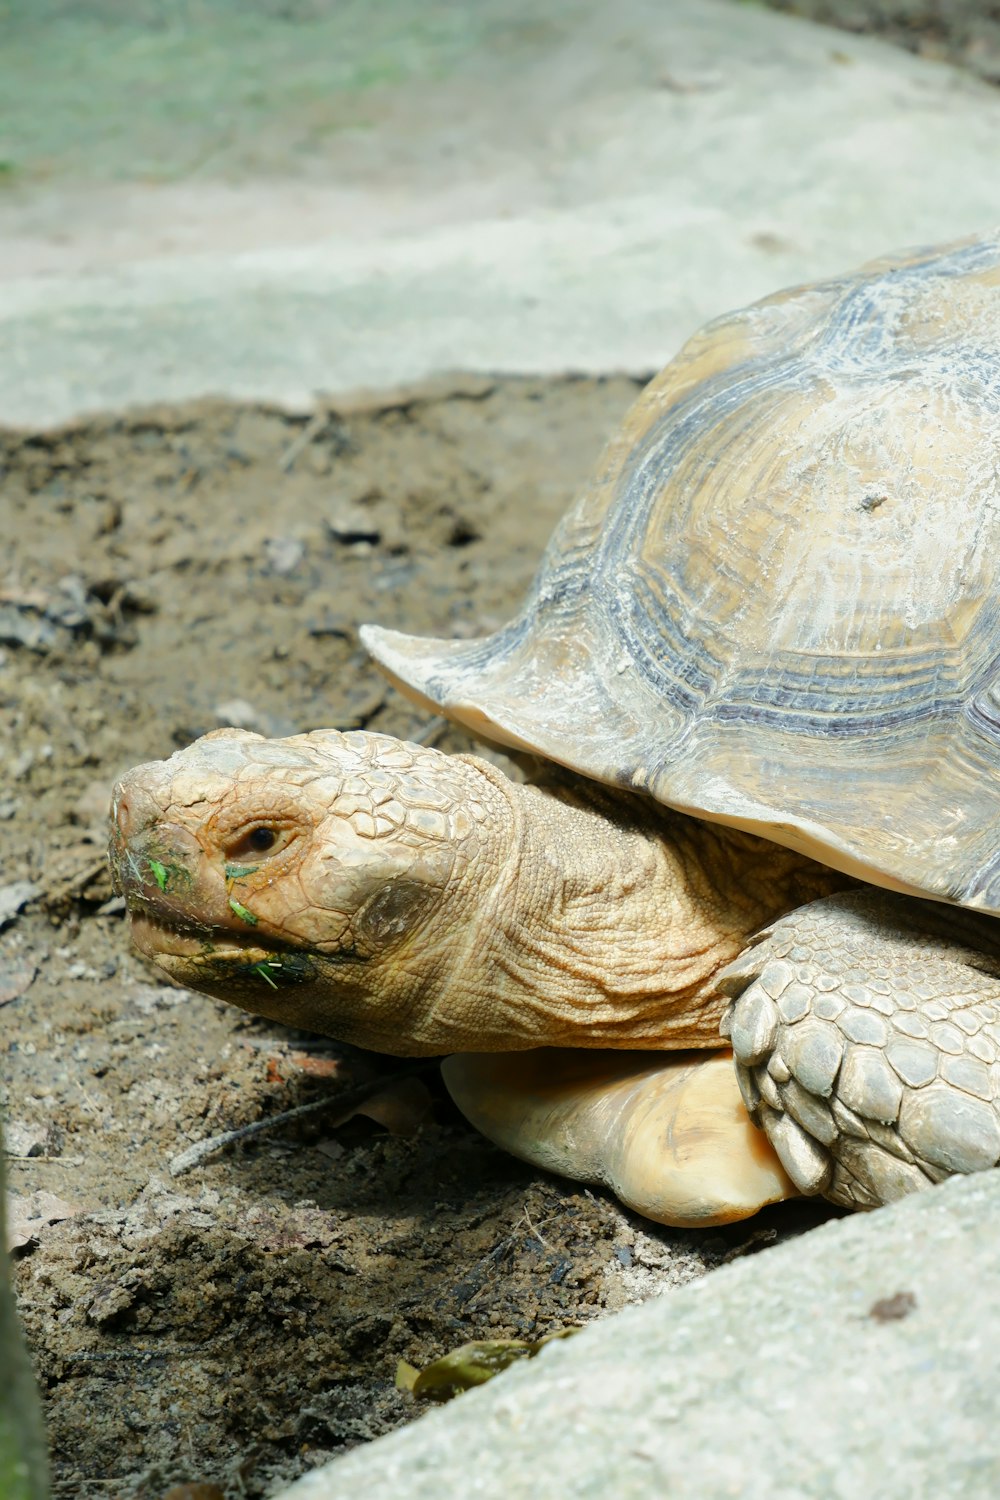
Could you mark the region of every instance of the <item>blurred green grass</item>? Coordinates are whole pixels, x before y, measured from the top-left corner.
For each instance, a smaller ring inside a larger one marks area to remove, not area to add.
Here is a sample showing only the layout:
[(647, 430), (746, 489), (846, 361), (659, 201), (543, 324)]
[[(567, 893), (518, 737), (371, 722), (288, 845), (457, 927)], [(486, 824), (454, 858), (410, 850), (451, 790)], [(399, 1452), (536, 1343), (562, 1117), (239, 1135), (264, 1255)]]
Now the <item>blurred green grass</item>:
[(0, 187), (46, 178), (173, 180), (200, 172), (235, 179), (249, 173), (307, 171), (332, 133), (366, 128), (371, 97), (387, 87), (446, 76), (473, 50), (492, 47), (507, 29), (500, 4), (459, 0), (195, 0), (0, 0)]

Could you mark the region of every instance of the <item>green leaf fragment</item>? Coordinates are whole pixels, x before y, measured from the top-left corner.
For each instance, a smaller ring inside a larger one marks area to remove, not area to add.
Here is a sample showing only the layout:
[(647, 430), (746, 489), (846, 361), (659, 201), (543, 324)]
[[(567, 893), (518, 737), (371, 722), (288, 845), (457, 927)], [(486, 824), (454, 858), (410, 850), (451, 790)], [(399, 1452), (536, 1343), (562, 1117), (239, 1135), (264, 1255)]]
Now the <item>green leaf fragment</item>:
[(237, 880), (245, 878), (256, 873), (260, 866), (247, 866), (227, 865), (225, 868), (225, 876), (228, 881)]
[(146, 879), (150, 873), (162, 892), (192, 889), (193, 881), (192, 873), (185, 864), (172, 857), (173, 851), (160, 846), (158, 858), (155, 852), (157, 846), (151, 841), (143, 855), (132, 855), (130, 851), (126, 856), (129, 862), (129, 867), (139, 878)]
[(416, 1384), (420, 1377), (420, 1373), (416, 1367), (401, 1358), (397, 1363), (395, 1375), (395, 1385), (398, 1390), (412, 1393)]
[(278, 985), (268, 972), (268, 967), (281, 967), (277, 964), (268, 965), (265, 961), (253, 966), (253, 972), (257, 973), (261, 978), (273, 988), (277, 989)]
[(517, 1361), (533, 1357), (550, 1341), (570, 1336), (578, 1330), (571, 1328), (551, 1333), (536, 1341), (512, 1340), (483, 1340), (466, 1343), (436, 1360), (419, 1372), (404, 1360), (398, 1362), (395, 1381), (398, 1389), (408, 1391), (414, 1395), (446, 1399), (468, 1389), (485, 1383)]
[(242, 920), (253, 926), (258, 925), (258, 918), (235, 898), (231, 896), (229, 899), (229, 905), (232, 911)]

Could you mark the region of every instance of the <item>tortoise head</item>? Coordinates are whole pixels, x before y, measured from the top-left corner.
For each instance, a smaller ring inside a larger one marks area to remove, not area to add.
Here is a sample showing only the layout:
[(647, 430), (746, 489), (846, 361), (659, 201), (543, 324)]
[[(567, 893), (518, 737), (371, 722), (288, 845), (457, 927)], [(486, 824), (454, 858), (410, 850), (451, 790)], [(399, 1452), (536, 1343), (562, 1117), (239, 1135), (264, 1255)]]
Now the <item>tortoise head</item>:
[(127, 900), (135, 946), (175, 980), (266, 1015), (381, 1050), (421, 1054), (460, 1044), (461, 1023), (433, 1013), (470, 933), (474, 888), (503, 855), (504, 796), (467, 761), (377, 735), (324, 730), (277, 741), (227, 728), (205, 736), (166, 760), (137, 766), (119, 781), (113, 793), (110, 856), (115, 884)]

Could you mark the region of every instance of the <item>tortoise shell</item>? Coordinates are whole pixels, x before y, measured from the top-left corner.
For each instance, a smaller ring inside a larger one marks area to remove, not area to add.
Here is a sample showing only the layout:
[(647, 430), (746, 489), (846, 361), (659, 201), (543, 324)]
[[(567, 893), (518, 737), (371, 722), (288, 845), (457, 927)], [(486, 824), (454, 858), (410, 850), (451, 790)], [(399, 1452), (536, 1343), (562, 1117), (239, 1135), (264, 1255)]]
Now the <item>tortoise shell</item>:
[(646, 389), (601, 459), (594, 481), (555, 531), (522, 612), (500, 632), (474, 643), (422, 640), (368, 627), (365, 644), (405, 692), (497, 742), (531, 750), (595, 779), (651, 794), (676, 809), (756, 832), (874, 883), (1000, 912), (1000, 235), (874, 261), (855, 274), (787, 291), (708, 324)]

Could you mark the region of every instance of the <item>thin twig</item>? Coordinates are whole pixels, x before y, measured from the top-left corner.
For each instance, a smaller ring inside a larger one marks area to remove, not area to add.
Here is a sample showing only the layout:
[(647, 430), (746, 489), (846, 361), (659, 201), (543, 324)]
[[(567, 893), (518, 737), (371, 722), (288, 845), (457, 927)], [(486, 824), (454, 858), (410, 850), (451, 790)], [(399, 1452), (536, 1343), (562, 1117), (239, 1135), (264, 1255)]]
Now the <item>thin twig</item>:
[(38, 1163), (48, 1163), (57, 1162), (67, 1166), (78, 1166), (83, 1164), (87, 1158), (80, 1156), (66, 1156), (38, 1154), (26, 1157), (19, 1157), (5, 1153), (5, 1159), (8, 1166), (28, 1166)]
[(396, 1073), (381, 1076), (355, 1088), (314, 1101), (197, 1142), (171, 1159), (169, 1166), (170, 1176), (175, 1177), (182, 1175), (218, 1151), (281, 1127), (291, 1122), (327, 1111), (338, 1110), (342, 1113), (353, 1111), (370, 1098), (400, 1079), (418, 1076), (434, 1064), (423, 1063)]
[[(53, 1480), (50, 1487), (55, 1491), (62, 1490), (68, 1490), (77, 1495), (81, 1493), (80, 1486), (81, 1482), (79, 1479)], [(90, 1486), (98, 1485), (103, 1486), (118, 1485), (123, 1482), (121, 1478), (111, 1478), (87, 1477), (86, 1484)]]
[(322, 433), (329, 420), (329, 413), (325, 411), (317, 411), (309, 420), (303, 429), (289, 446), (279, 461), (279, 468), (285, 472), (290, 471), (299, 457), (312, 441)]
[(526, 1206), (523, 1211), (523, 1216), (531, 1232), (543, 1248), (551, 1253), (553, 1248), (545, 1239), (534, 1224), (528, 1212)]
[(237, 1038), (239, 1046), (261, 1051), (270, 1051), (285, 1057), (295, 1053), (328, 1055), (333, 1061), (344, 1055), (336, 1044), (325, 1038), (302, 1037), (301, 1041), (264, 1035), (261, 1037), (240, 1033)]
[(443, 738), (445, 733), (450, 726), (448, 720), (441, 716), (434, 716), (424, 728), (411, 737), (411, 742), (428, 747), (433, 747)]
[(516, 1236), (508, 1235), (502, 1238), (486, 1256), (482, 1257), (466, 1279), (470, 1280), (480, 1274), (482, 1278), (480, 1285), (461, 1303), (461, 1311), (466, 1312), (474, 1310), (479, 1300), (492, 1287), (492, 1281), (487, 1279), (491, 1272), (495, 1272), (498, 1264), (503, 1258), (516, 1244)]

